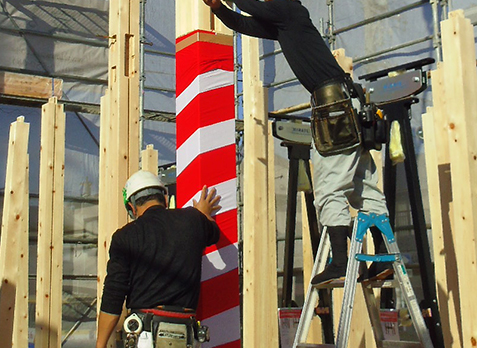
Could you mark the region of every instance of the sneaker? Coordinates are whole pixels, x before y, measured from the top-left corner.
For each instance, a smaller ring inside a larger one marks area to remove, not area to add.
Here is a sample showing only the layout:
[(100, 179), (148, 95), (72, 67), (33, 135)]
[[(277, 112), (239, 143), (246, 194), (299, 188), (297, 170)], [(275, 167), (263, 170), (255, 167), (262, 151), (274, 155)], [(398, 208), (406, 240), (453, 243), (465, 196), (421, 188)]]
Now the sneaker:
[(359, 281), (367, 281), (386, 280), (393, 279), (393, 267), (392, 263), (388, 262), (373, 262), (363, 275), (360, 276)]
[(324, 270), (324, 271), (314, 276), (311, 281), (311, 285), (321, 285), (329, 283), (336, 280), (345, 280), (346, 271), (347, 265), (346, 263), (342, 266), (331, 263)]

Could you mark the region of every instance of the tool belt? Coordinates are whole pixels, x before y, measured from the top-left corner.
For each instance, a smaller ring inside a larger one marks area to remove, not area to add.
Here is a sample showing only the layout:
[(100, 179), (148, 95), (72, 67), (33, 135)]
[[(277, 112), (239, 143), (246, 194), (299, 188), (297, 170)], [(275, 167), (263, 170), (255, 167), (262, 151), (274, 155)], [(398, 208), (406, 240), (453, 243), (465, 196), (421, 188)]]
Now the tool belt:
[[(315, 147), (320, 154), (324, 156), (339, 154), (362, 145), (365, 150), (380, 150), (383, 143), (387, 143), (387, 123), (375, 104), (366, 102), (361, 85), (353, 83), (349, 75), (345, 77), (327, 81), (314, 91), (311, 100), (312, 109), (311, 126)], [(352, 105), (352, 98), (357, 98), (360, 103), (360, 109), (358, 112)]]
[(350, 84), (346, 83), (345, 78), (340, 78), (327, 81), (312, 93), (311, 102), (312, 109), (311, 126), (312, 135), (315, 147), (320, 154), (324, 156), (333, 155), (358, 147), (361, 143), (361, 135), (359, 123), (357, 119), (357, 113), (352, 104)]
[[(142, 330), (147, 332), (146, 336), (152, 337), (150, 346), (156, 348), (188, 348), (196, 347), (195, 341), (202, 343), (209, 340), (209, 329), (205, 326), (201, 326), (196, 319), (194, 310), (190, 309), (174, 307), (159, 306), (151, 309), (144, 309), (132, 310), (130, 315), (126, 318), (124, 328), (124, 336), (125, 348), (137, 348)], [(140, 321), (141, 330), (137, 330), (135, 321)]]

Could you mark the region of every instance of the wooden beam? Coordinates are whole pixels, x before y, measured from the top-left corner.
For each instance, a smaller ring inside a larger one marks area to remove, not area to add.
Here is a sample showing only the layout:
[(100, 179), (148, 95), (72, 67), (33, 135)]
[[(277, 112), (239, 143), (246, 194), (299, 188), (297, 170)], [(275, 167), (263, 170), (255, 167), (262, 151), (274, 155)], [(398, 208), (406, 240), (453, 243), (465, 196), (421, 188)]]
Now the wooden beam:
[[(268, 222), (269, 226), (268, 231), (266, 249), (264, 250), (267, 254), (266, 268), (266, 274), (270, 275), (269, 291), (277, 296), (267, 296), (266, 311), (274, 315), (269, 323), (270, 327), (269, 347), (279, 347), (278, 305), (277, 276), (277, 234), (276, 211), (276, 201), (275, 196), (276, 192), (275, 185), (275, 160), (274, 139), (272, 131), (272, 122), (269, 120), (268, 125), (267, 149), (268, 153), (268, 208)], [(267, 110), (265, 102), (265, 113)]]
[[(114, 155), (109, 151), (111, 150), (109, 137), (110, 133), (109, 128), (109, 108), (110, 104), (108, 99), (109, 97), (108, 91), (101, 99), (100, 136), (99, 176), (99, 197), (100, 201), (99, 205), (98, 224), (98, 251), (97, 292), (98, 303), (97, 308), (97, 314), (100, 310), (100, 300), (102, 296), (104, 282), (106, 275), (106, 266), (108, 259), (108, 252), (112, 228), (111, 220), (108, 216), (106, 211), (101, 209), (108, 209), (106, 204), (101, 203), (102, 197), (106, 197), (112, 191), (109, 178), (110, 160), (108, 159)], [(100, 231), (108, 231), (111, 233), (105, 233)]]
[(180, 37), (199, 29), (200, 30), (214, 31), (217, 33), (232, 35), (232, 31), (223, 25), (220, 20), (216, 18), (209, 7), (204, 4), (202, 0), (184, 0), (180, 1), (176, 1), (176, 37)]
[(452, 229), (452, 217), (450, 211), (450, 207), (452, 200), (449, 153), (447, 124), (446, 97), (445, 85), (443, 78), (443, 63), (439, 63), (436, 70), (431, 72), (433, 99), (434, 108), (427, 108), (427, 113), (422, 116), (424, 137), (428, 192), (433, 239), (433, 245), (435, 276), (437, 289), (437, 295), (445, 347), (461, 347), (460, 311), (458, 274)]
[(268, 130), (266, 92), (259, 78), (259, 62), (258, 43), (257, 39), (244, 36), (242, 39), (244, 83), (244, 201), (248, 203), (244, 205), (244, 272), (243, 315), (243, 345), (250, 347), (272, 347), (271, 342), (272, 335), (264, 335), (264, 331), (270, 333), (277, 327), (277, 303), (272, 309), (267, 298), (271, 294), (277, 294), (277, 290), (270, 287), (276, 279), (276, 271), (272, 274), (266, 272), (271, 268), (267, 264), (271, 250), (267, 250), (267, 234), (258, 232), (268, 230), (267, 214), (269, 210), (268, 205), (268, 161), (267, 138)]
[(147, 145), (146, 149), (141, 152), (141, 167), (143, 170), (147, 170), (151, 172), (156, 175), (158, 175), (158, 150), (154, 150), (154, 145), (149, 144), (151, 145)]
[[(139, 2), (134, 2), (127, 0), (110, 1), (109, 38), (110, 36), (108, 87), (106, 95), (101, 100), (100, 151), (99, 200), (98, 267), (98, 310), (100, 306), (100, 299), (102, 294), (111, 237), (115, 230), (126, 224), (128, 220), (121, 195), (122, 189), (129, 176), (139, 169), (139, 49), (140, 45), (139, 28)], [(108, 343), (109, 348), (116, 346), (113, 336)]]
[(457, 259), (462, 322), (463, 346), (477, 346), (477, 246), (476, 242), (477, 232), (477, 214), (476, 195), (477, 171), (476, 133), (477, 99), (476, 58), (475, 53), (474, 32), (470, 20), (464, 18), (463, 10), (457, 10), (449, 13), (449, 18), (441, 23), (441, 28), (444, 68), (444, 80), (446, 84), (447, 109), (448, 117), (448, 133), (453, 201), (455, 247)]
[(29, 157), (27, 153), (26, 158), (27, 167), (25, 168), (24, 189), (24, 194), (25, 194), (23, 211), (26, 212), (26, 216), (22, 220), (22, 229), (18, 235), (19, 247), (18, 253), (20, 258), (18, 266), (18, 280), (15, 304), (14, 329), (12, 345), (12, 348), (23, 348), (28, 346), (28, 337), (29, 309), (28, 305), (29, 299), (29, 231)]
[(24, 342), (28, 343), (28, 319), (28, 303), (28, 282), (24, 282), (28, 275), (28, 217), (29, 213), (28, 196), (28, 150), (29, 124), (24, 122), (24, 117), (18, 117), (16, 121), (11, 124), (10, 130), (5, 183), (5, 190), (2, 221), (2, 232), (0, 239), (0, 335), (4, 344), (14, 347), (26, 346)]
[(0, 94), (10, 95), (23, 97), (42, 98), (46, 99), (54, 96), (60, 99), (62, 96), (62, 91), (63, 81), (60, 79), (16, 73), (8, 72), (0, 72)]
[(63, 110), (63, 105), (58, 105), (56, 97), (52, 97), (42, 109), (39, 200), (37, 280), (35, 334), (35, 346), (42, 348), (57, 348), (61, 347), (62, 309), (63, 221), (64, 203), (64, 168), (65, 146), (65, 114)]

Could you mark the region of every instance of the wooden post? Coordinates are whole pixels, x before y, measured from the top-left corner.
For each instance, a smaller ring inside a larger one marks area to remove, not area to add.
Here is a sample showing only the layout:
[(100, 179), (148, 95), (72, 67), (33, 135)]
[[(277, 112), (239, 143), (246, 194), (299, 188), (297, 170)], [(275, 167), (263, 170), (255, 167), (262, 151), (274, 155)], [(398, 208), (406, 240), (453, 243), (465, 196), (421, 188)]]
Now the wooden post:
[(63, 110), (63, 105), (57, 104), (57, 97), (52, 97), (42, 108), (40, 164), (39, 205), (38, 231), (37, 291), (36, 295), (35, 346), (41, 348), (59, 348), (61, 344), (62, 312), (63, 242), (64, 177), (65, 139), (65, 114)]
[(462, 9), (449, 13), (449, 19), (441, 23), (442, 34), (444, 69), (444, 81), (446, 81), (446, 88), (448, 123), (448, 133), (453, 202), (453, 229), (457, 259), (460, 299), (461, 306), (463, 343), (465, 347), (475, 347), (477, 343), (477, 248), (476, 240), (477, 232), (477, 215), (476, 194), (477, 172), (476, 131), (477, 101), (476, 56), (470, 52), (475, 52), (474, 37), (474, 31), (469, 19), (465, 19)]
[(19, 117), (10, 126), (9, 144), (6, 170), (5, 191), (2, 220), (2, 232), (0, 241), (0, 336), (5, 345), (18, 348), (27, 346), (28, 340), (28, 218), (29, 208), (28, 195), (29, 191), (28, 170), (28, 151), (29, 124), (24, 122), (24, 117)]
[(156, 175), (158, 175), (158, 150), (154, 150), (154, 145), (147, 145), (146, 149), (141, 152), (141, 167), (143, 170), (147, 170), (151, 172)]
[(424, 136), (428, 191), (433, 239), (434, 265), (437, 290), (437, 295), (445, 347), (461, 347), (461, 336), (459, 291), (457, 263), (454, 247), (455, 243), (452, 231), (452, 215), (451, 211), (452, 197), (450, 165), (447, 124), (448, 117), (446, 109), (447, 99), (443, 77), (443, 63), (439, 63), (436, 70), (431, 72), (431, 76), (434, 108), (427, 108), (427, 113), (422, 116)]
[[(270, 321), (270, 347), (279, 347), (278, 310), (277, 276), (277, 235), (276, 212), (276, 201), (275, 196), (276, 192), (275, 185), (275, 159), (274, 138), (272, 132), (272, 122), (268, 121), (268, 136), (267, 140), (268, 162), (267, 164), (268, 168), (268, 220), (269, 226), (265, 251), (268, 257), (265, 267), (267, 268), (265, 273), (271, 277), (269, 286), (271, 290), (277, 296), (269, 296), (265, 298), (269, 301), (265, 306), (266, 312), (273, 314), (273, 317)], [(264, 106), (266, 111), (267, 103)]]
[(257, 39), (243, 36), (242, 40), (244, 83), (244, 186), (244, 246), (243, 327), (243, 345), (250, 347), (277, 347), (279, 342), (275, 340), (277, 330), (277, 304), (273, 305), (267, 298), (272, 294), (276, 294), (277, 290), (273, 286), (276, 281), (276, 272), (270, 273), (269, 256), (271, 252), (267, 237), (268, 225), (267, 216), (269, 209), (268, 194), (268, 158), (267, 141), (268, 127), (266, 102), (267, 90), (263, 88), (260, 80), (258, 44)]
[[(139, 169), (139, 74), (140, 45), (139, 24), (140, 11), (139, 6), (139, 1), (119, 0), (110, 2), (109, 37), (109, 61), (108, 88), (106, 94), (101, 101), (100, 154), (99, 186), (98, 251), (98, 311), (100, 306), (111, 237), (114, 231), (127, 223), (127, 215), (123, 202), (121, 193), (125, 183), (130, 176)], [(112, 348), (115, 344), (113, 336), (107, 346)]]
[(192, 205), (193, 198), (197, 200), (203, 185), (215, 187), (221, 198), (221, 208), (215, 218), (222, 232), (219, 241), (215, 246), (207, 248), (204, 255), (200, 298), (197, 313), (198, 319), (211, 328), (211, 340), (206, 346), (211, 347), (240, 347), (240, 311), (238, 259), (237, 210), (236, 193), (237, 189), (236, 168), (234, 87), (234, 55), (232, 35), (213, 31), (215, 21), (209, 8), (200, 0), (176, 0), (176, 102), (177, 192), (177, 204), (179, 208)]

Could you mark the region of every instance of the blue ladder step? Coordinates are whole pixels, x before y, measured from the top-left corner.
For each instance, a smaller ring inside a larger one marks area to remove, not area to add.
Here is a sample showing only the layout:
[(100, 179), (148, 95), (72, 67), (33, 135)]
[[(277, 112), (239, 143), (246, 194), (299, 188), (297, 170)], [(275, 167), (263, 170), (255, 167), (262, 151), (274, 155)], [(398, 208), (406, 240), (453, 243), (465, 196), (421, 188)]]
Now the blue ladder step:
[(360, 254), (356, 254), (355, 259), (359, 261), (366, 262), (391, 262), (400, 261), (401, 259), (401, 255), (399, 254), (380, 254), (376, 255)]

